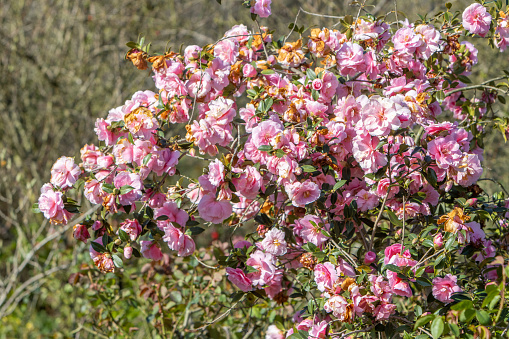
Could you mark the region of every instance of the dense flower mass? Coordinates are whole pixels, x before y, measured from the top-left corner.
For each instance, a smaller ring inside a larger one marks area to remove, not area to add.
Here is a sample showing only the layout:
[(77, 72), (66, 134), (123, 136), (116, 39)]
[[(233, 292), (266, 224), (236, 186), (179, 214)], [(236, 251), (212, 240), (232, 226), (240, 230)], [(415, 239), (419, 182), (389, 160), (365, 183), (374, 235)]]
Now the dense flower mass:
[[(85, 199), (101, 207), (94, 217), (74, 227), (73, 237), (86, 243), (90, 237), (90, 257), (102, 273), (122, 268), (121, 251), (126, 261), (136, 256), (171, 265), (172, 255), (191, 259), (226, 276), (235, 301), (256, 304), (251, 297), (294, 307), (293, 325), (279, 314), (278, 326), (269, 325), (265, 337), (345, 338), (347, 329), (353, 333), (396, 330), (412, 331), (407, 319), (421, 319), (413, 334), (433, 320), (432, 337), (441, 337), (446, 319), (449, 333), (470, 333), (471, 329), (457, 324), (467, 317), (460, 308), (479, 299), (486, 283), (504, 287), (506, 262), (496, 256), (507, 253), (507, 207), (503, 194), (488, 196), (477, 183), (483, 174), (483, 137), (489, 129), (507, 130), (507, 121), (493, 116), (495, 99), (505, 102), (501, 94), (506, 84), (496, 85), (504, 76), (478, 86), (468, 85), (473, 66), (478, 63), (476, 48), (464, 36), (491, 37), (501, 51), (509, 44), (508, 16), (502, 11), (492, 17), (487, 8), (475, 2), (463, 12), (462, 23), (448, 11), (426, 21), (387, 23), (370, 15), (342, 20), (343, 30), (313, 28), (298, 40), (276, 39), (266, 27), (251, 32), (245, 25), (235, 25), (213, 45), (186, 47), (182, 55), (174, 52), (151, 56), (141, 42), (126, 55), (138, 67), (151, 64), (156, 91), (141, 91), (94, 123), (99, 145), (84, 145), (79, 165), (70, 157), (58, 158), (51, 171), (51, 181), (42, 187), (38, 207), (53, 224), (66, 224), (81, 206), (69, 197), (69, 190), (83, 186)], [(271, 0), (249, 1), (253, 20), (271, 15)], [(220, 224), (231, 239), (219, 247), (218, 232), (208, 238), (198, 235)], [(197, 178), (183, 165), (182, 158), (202, 170)], [(205, 242), (216, 246), (213, 255), (200, 252)], [(241, 227), (246, 238), (233, 244), (232, 237)], [(477, 309), (479, 324), (486, 325), (484, 310)], [(216, 260), (212, 267), (201, 260)]]

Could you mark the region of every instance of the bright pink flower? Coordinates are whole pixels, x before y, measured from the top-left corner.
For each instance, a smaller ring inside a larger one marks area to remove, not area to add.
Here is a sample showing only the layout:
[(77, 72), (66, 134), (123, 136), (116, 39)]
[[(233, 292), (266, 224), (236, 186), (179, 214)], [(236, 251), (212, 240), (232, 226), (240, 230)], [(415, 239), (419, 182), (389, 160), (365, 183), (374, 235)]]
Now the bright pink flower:
[(140, 242), (141, 246), (141, 252), (144, 257), (148, 259), (151, 259), (157, 261), (162, 259), (163, 255), (159, 246), (157, 242), (155, 241), (142, 241)]
[(53, 185), (64, 189), (72, 187), (79, 177), (81, 171), (79, 167), (75, 163), (73, 158), (64, 156), (59, 158), (51, 168), (51, 179), (50, 181)]
[(318, 185), (308, 179), (304, 183), (299, 182), (295, 182), (292, 184), (285, 185), (285, 189), (290, 200), (292, 200), (292, 204), (297, 207), (304, 207), (309, 204), (317, 200), (320, 196), (320, 189)]
[(457, 277), (448, 273), (444, 278), (437, 277), (433, 279), (433, 285), (432, 292), (434, 297), (438, 300), (444, 303), (449, 303), (453, 301), (451, 298), (452, 294), (457, 292), (461, 292), (462, 290), (457, 284)]
[(443, 238), (442, 233), (438, 233), (433, 239), (433, 242), (435, 249), (440, 249), (443, 245)]
[(381, 304), (377, 306), (374, 312), (377, 321), (381, 320), (385, 320), (389, 318), (394, 312), (396, 310), (396, 306), (395, 304), (385, 303), (382, 302)]
[(391, 264), (402, 267), (403, 266), (412, 266), (416, 263), (411, 258), (410, 250), (406, 249), (401, 250), (402, 246), (400, 243), (397, 243), (385, 248), (384, 255), (385, 253), (384, 264), (386, 265)]
[(117, 139), (118, 136), (114, 136), (116, 135), (110, 130), (108, 130), (108, 127), (112, 124), (108, 121), (101, 118), (96, 120), (94, 130), (98, 137), (98, 140), (103, 141), (104, 141), (107, 146), (113, 145)]
[(367, 211), (372, 209), (378, 205), (380, 200), (379, 196), (370, 191), (368, 191), (364, 189), (361, 189), (356, 195), (356, 200), (358, 208), (361, 211)]
[(364, 259), (364, 263), (369, 265), (369, 264), (373, 263), (376, 259), (376, 253), (372, 251), (368, 251), (365, 255)]
[(131, 241), (135, 241), (141, 233), (142, 232), (142, 228), (138, 221), (135, 219), (126, 219), (122, 224), (121, 222), (119, 229), (122, 230), (128, 234), (131, 240)]
[(252, 283), (251, 281), (240, 268), (233, 268), (227, 267), (226, 270), (227, 275), (229, 280), (236, 286), (240, 289), (245, 292), (248, 292), (252, 290)]
[(86, 226), (82, 224), (77, 224), (73, 226), (73, 237), (77, 240), (87, 243), (87, 241), (90, 237), (90, 235)]
[(251, 13), (256, 14), (263, 18), (265, 18), (271, 15), (271, 1), (273, 0), (256, 0), (255, 4), (251, 8)]
[(285, 240), (285, 234), (283, 231), (273, 228), (266, 233), (264, 238), (261, 244), (262, 244), (263, 248), (266, 252), (276, 256), (280, 256), (286, 254), (287, 250), (287, 244)]
[(462, 156), (459, 143), (450, 135), (449, 136), (437, 138), (433, 140), (428, 143), (428, 152), (431, 157), (435, 159), (439, 168), (446, 169), (457, 164), (460, 160)]
[(201, 218), (206, 221), (218, 224), (223, 222), (227, 218), (231, 215), (232, 211), (232, 206), (230, 202), (226, 200), (216, 200), (215, 195), (216, 194), (210, 193), (203, 196), (198, 205), (198, 211)]
[(323, 83), (322, 79), (318, 78), (317, 78), (312, 81), (312, 89), (317, 90), (315, 91), (320, 91), (323, 87)]
[(335, 266), (329, 262), (325, 262), (324, 264), (317, 264), (314, 269), (314, 279), (317, 284), (317, 288), (322, 292), (324, 292), (327, 290), (331, 290), (338, 277)]
[(388, 271), (387, 270), (387, 274), (389, 285), (394, 293), (401, 296), (411, 297), (413, 295), (412, 291), (408, 282), (404, 281), (400, 278), (398, 277), (396, 272)]
[(462, 15), (463, 22), (462, 20), (463, 27), (471, 33), (481, 35), (479, 36), (484, 37), (490, 28), (492, 17), (487, 11), (485, 7), (478, 3), (474, 3), (465, 9)]
[(171, 175), (171, 170), (175, 168), (178, 163), (178, 160), (180, 155), (180, 151), (173, 151), (167, 148), (156, 151), (151, 159), (147, 165), (159, 176), (163, 175), (163, 173), (170, 173)]
[(250, 64), (245, 64), (243, 68), (243, 76), (246, 77), (255, 77), (257, 74), (257, 72), (255, 68)]

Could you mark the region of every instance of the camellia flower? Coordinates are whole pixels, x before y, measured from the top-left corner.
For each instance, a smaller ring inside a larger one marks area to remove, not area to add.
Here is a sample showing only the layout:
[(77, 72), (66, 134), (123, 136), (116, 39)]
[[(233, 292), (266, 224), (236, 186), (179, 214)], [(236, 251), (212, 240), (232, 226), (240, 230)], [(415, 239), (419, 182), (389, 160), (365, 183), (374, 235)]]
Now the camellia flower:
[(310, 180), (306, 180), (305, 182), (295, 182), (292, 184), (285, 185), (285, 189), (294, 206), (299, 207), (305, 207), (306, 205), (315, 201), (319, 198), (320, 194), (320, 189), (318, 185)]
[(265, 234), (265, 237), (261, 244), (262, 244), (264, 250), (269, 253), (278, 256), (283, 255), (287, 253), (287, 244), (285, 240), (285, 234), (283, 231), (273, 228)]
[(331, 290), (338, 277), (335, 266), (331, 262), (326, 262), (322, 264), (317, 264), (314, 269), (314, 274), (315, 278), (314, 279), (317, 284), (318, 289), (322, 292), (327, 290)]
[(50, 181), (53, 185), (64, 189), (72, 187), (77, 180), (81, 172), (80, 168), (76, 165), (73, 158), (67, 157), (60, 157), (51, 168), (51, 179)]
[(256, 14), (263, 18), (265, 18), (271, 15), (271, 1), (273, 0), (256, 0), (255, 4), (251, 8), (251, 13)]
[(38, 207), (40, 211), (44, 214), (45, 218), (50, 219), (51, 223), (62, 224), (66, 224), (70, 218), (71, 214), (64, 209), (64, 203), (62, 199), (63, 195), (61, 192), (54, 191), (50, 183), (44, 185), (41, 189), (41, 194), (38, 200)]
[(210, 193), (203, 196), (198, 205), (198, 211), (201, 218), (206, 221), (214, 223), (221, 223), (227, 218), (231, 215), (233, 209), (232, 205), (229, 201), (225, 200), (216, 200), (215, 194)]
[(461, 292), (462, 290), (457, 284), (457, 277), (448, 273), (444, 278), (437, 277), (432, 280), (433, 285), (432, 292), (434, 297), (438, 300), (444, 303), (449, 303), (453, 301), (451, 298), (452, 294), (456, 292)]
[(232, 283), (243, 291), (248, 292), (252, 290), (252, 283), (251, 281), (245, 274), (241, 269), (236, 268), (236, 269), (227, 266), (226, 271), (228, 278)]
[(485, 7), (478, 3), (474, 3), (465, 9), (462, 15), (463, 22), (462, 20), (463, 27), (473, 34), (477, 34), (484, 37), (489, 30), (492, 18), (490, 14), (487, 11)]
[(155, 241), (142, 241), (140, 242), (141, 248), (141, 252), (144, 257), (148, 259), (151, 259), (157, 261), (162, 259), (163, 255), (159, 246), (157, 242)]

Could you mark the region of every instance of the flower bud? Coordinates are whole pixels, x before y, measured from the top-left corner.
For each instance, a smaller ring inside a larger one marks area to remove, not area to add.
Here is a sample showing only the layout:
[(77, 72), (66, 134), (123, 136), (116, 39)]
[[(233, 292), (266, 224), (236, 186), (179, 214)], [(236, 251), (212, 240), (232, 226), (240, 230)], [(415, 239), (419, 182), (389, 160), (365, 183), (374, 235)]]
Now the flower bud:
[(470, 198), (472, 199), (468, 199), (466, 202), (467, 205), (471, 206), (471, 207), (476, 205), (477, 203), (477, 198)]
[(372, 251), (368, 251), (365, 255), (364, 259), (364, 263), (368, 265), (372, 263), (376, 260), (376, 253), (375, 253)]
[(318, 91), (322, 89), (323, 85), (323, 81), (321, 79), (317, 78), (312, 81), (312, 89), (316, 90)]
[(436, 250), (440, 249), (443, 245), (443, 237), (441, 233), (439, 233), (434, 237), (433, 242), (434, 246), (435, 250)]
[(426, 266), (425, 273), (434, 273), (434, 267), (432, 266), (428, 266), (427, 268)]
[(124, 249), (124, 256), (126, 259), (130, 259), (132, 255), (133, 249), (131, 246), (126, 246)]

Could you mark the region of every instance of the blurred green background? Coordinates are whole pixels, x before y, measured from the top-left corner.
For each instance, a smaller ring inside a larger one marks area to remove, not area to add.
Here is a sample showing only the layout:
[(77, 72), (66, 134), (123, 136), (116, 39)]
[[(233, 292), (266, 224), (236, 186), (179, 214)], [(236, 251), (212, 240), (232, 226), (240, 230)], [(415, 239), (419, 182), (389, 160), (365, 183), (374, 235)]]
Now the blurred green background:
[[(180, 45), (213, 43), (233, 25), (242, 23), (254, 29), (248, 10), (241, 6), (241, 1), (223, 0), (221, 6), (214, 0), (112, 0), (108, 1), (32, 0), (0, 1), (0, 299), (0, 338), (75, 337), (98, 337), (88, 329), (96, 328), (101, 315), (97, 313), (98, 291), (68, 284), (70, 274), (78, 272), (82, 263), (90, 264), (87, 247), (74, 241), (70, 231), (55, 233), (63, 230), (62, 226), (53, 226), (44, 221), (42, 215), (31, 213), (31, 205), (37, 201), (40, 187), (49, 180), (51, 166), (59, 156), (79, 156), (79, 150), (84, 144), (97, 142), (93, 130), (95, 118), (106, 116), (109, 109), (121, 105), (137, 90), (155, 90), (149, 71), (139, 71), (124, 59), (125, 43), (142, 35), (153, 44), (152, 51), (162, 52), (167, 45), (178, 51)], [(288, 34), (288, 24), (295, 21), (299, 8), (307, 12), (332, 16), (349, 14), (356, 15), (358, 8), (345, 0), (333, 1), (273, 0), (271, 17), (261, 20), (262, 24), (276, 30), (275, 37)], [(493, 178), (509, 187), (509, 153), (499, 133), (495, 133), (486, 144), (484, 177)], [(445, 9), (443, 1), (379, 1), (367, 1), (371, 13), (381, 15), (394, 10), (395, 5), (412, 20), (417, 19), (417, 14), (434, 13)], [(479, 66), (472, 77), (475, 83), (497, 76), (501, 69), (509, 68), (508, 53), (500, 53), (480, 41)], [(122, 305), (132, 324), (150, 333), (151, 320), (134, 306), (121, 299)], [(338, 19), (312, 15), (301, 11), (297, 19), (298, 25), (330, 27), (338, 23)], [(127, 281), (126, 289), (131, 289), (134, 297), (139, 294), (139, 280)], [(455, 10), (463, 10), (472, 1), (451, 1)], [(490, 191), (498, 189), (495, 184), (484, 180), (482, 187)], [(53, 234), (56, 239), (41, 245), (45, 238)], [(506, 107), (499, 106), (500, 114), (506, 115)], [(109, 284), (119, 284), (114, 278), (109, 278)], [(133, 273), (140, 267), (130, 267)]]

